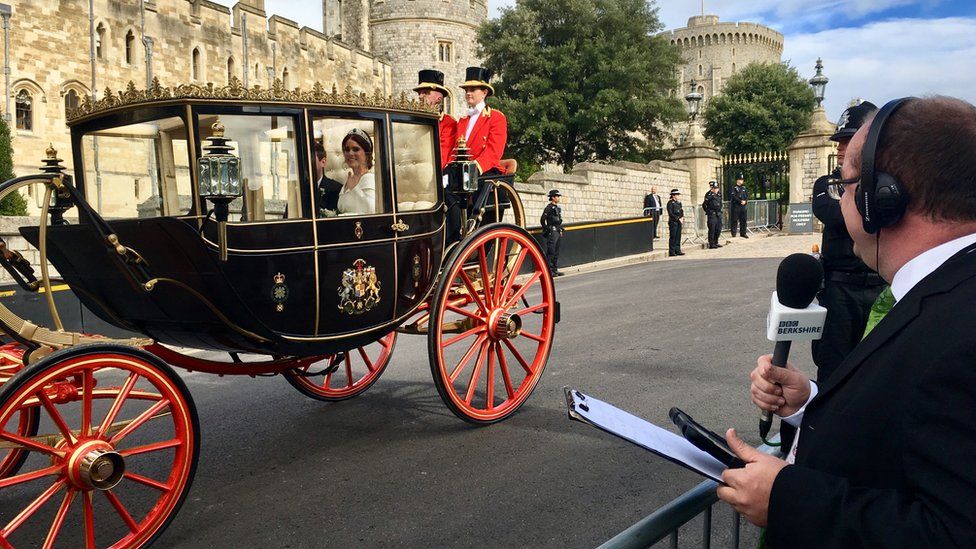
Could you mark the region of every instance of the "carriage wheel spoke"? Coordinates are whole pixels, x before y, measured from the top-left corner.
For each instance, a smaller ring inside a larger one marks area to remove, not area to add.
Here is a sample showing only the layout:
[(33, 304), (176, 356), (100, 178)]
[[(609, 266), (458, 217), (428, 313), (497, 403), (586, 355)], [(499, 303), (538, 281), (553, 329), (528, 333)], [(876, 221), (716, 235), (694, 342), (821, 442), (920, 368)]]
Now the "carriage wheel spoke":
[(507, 338), (504, 342), (509, 349), (515, 356), (517, 360), (526, 372), (528, 375), (533, 373), (530, 367), (521, 354)]
[(484, 364), (486, 354), (489, 347), (489, 343), (486, 339), (480, 347), (476, 364), (469, 379), (468, 388), (465, 397), (465, 401), (469, 406), (473, 398), (479, 377)]
[(82, 400), (82, 423), (80, 437), (87, 437), (91, 430), (93, 400), (94, 380), (92, 370), (86, 369), (83, 374), (82, 391), (83, 391)]
[(109, 442), (113, 445), (118, 445), (124, 438), (143, 425), (147, 421), (153, 417), (156, 413), (169, 406), (169, 400), (164, 398), (143, 412), (124, 428), (116, 434)]
[(495, 303), (501, 302), (501, 281), (504, 277), (506, 264), (508, 242), (509, 238), (500, 238), (496, 252), (495, 270), (496, 275), (494, 282), (492, 294), (494, 298)]
[(58, 511), (49, 531), (43, 547), (46, 549), (52, 548), (63, 526), (65, 518), (72, 502), (76, 494), (75, 490), (69, 488), (66, 492)]
[(65, 439), (69, 441), (72, 445), (77, 443), (77, 439), (72, 431), (67, 425), (63, 417), (46, 394), (42, 390), (37, 393), (38, 398), (46, 411)]
[(16, 485), (33, 481), (41, 478), (59, 473), (63, 468), (63, 466), (59, 464), (27, 473), (3, 479), (0, 479), (0, 488), (5, 488)]
[(504, 296), (507, 296), (511, 292), (519, 271), (529, 250), (523, 246), (516, 259), (512, 269), (508, 274), (508, 279), (507, 279), (501, 294), (498, 295), (498, 300), (500, 303), (504, 301)]
[(510, 399), (514, 397), (514, 388), (513, 388), (507, 362), (501, 345), (497, 345), (496, 350), (499, 361), (499, 367), (502, 373), (503, 378), (508, 398)]
[(467, 275), (463, 268), (459, 271), (459, 275), (467, 289), (483, 314), (487, 316), (489, 314), (489, 310), (484, 303), (481, 298), (478, 291), (475, 289), (473, 284)]
[(446, 309), (451, 311), (468, 317), (479, 321), (483, 321), (483, 317), (479, 316), (474, 313), (447, 303), (445, 306)]
[(45, 454), (63, 457), (65, 452), (35, 441), (29, 438), (4, 431), (0, 432), (0, 439), (1, 439), (16, 443), (22, 446)]
[(85, 545), (86, 549), (95, 549), (94, 518), (92, 502), (93, 491), (89, 491), (82, 494), (83, 502), (83, 514), (85, 534)]
[(509, 309), (515, 306), (520, 298), (524, 295), (530, 286), (540, 279), (541, 275), (541, 272), (537, 271), (508, 299), (504, 306), (505, 309)]
[(541, 343), (545, 343), (546, 339), (540, 335), (536, 335), (529, 332), (522, 330), (520, 335), (539, 342)]
[(542, 310), (548, 307), (549, 303), (539, 303), (539, 304), (519, 310), (515, 314), (520, 316), (524, 316), (524, 315), (533, 313), (537, 311)]
[(171, 488), (170, 485), (151, 479), (150, 478), (126, 471), (124, 474), (124, 478), (131, 480), (140, 484), (154, 488), (167, 493)]
[(64, 479), (60, 479), (47, 489), (0, 531), (0, 536), (9, 537), (10, 534), (19, 527), (32, 516), (52, 498), (60, 489), (64, 487), (66, 482)]
[(103, 492), (116, 511), (129, 528), (132, 533), (135, 533), (139, 531), (138, 525), (132, 517), (114, 492), (110, 490), (107, 490)]
[(179, 446), (183, 444), (183, 441), (179, 439), (173, 439), (169, 440), (121, 450), (117, 450), (122, 457), (128, 457), (148, 453)]
[(494, 370), (495, 356), (497, 343), (492, 341), (488, 348), (488, 362), (486, 396), (486, 408), (490, 411), (494, 406), (494, 387), (495, 379)]
[(485, 330), (485, 326), (476, 326), (446, 341), (442, 345), (442, 347), (445, 348), (461, 340), (481, 332)]
[(105, 436), (107, 430), (115, 420), (123, 405), (136, 383), (139, 377), (138, 373), (131, 372), (105, 417), (97, 432), (95, 434), (95, 438), (101, 438)]
[(346, 352), (344, 357), (345, 371), (347, 375), (347, 382), (346, 386), (347, 388), (352, 386), (354, 382), (353, 378), (351, 358), (348, 352)]
[(488, 275), (487, 258), (484, 246), (479, 246), (479, 263), (482, 282), (482, 290), (484, 295), (485, 303), (488, 308), (492, 308), (494, 304), (493, 296), (491, 290), (491, 283)]
[(476, 339), (469, 348), (458, 364), (454, 371), (451, 373), (450, 378), (452, 385), (460, 373), (470, 360), (477, 348), (487, 339), (487, 335), (481, 334)]
[(360, 347), (358, 350), (360, 355), (362, 358), (366, 366), (370, 373), (375, 371), (375, 367), (365, 351), (365, 347)]

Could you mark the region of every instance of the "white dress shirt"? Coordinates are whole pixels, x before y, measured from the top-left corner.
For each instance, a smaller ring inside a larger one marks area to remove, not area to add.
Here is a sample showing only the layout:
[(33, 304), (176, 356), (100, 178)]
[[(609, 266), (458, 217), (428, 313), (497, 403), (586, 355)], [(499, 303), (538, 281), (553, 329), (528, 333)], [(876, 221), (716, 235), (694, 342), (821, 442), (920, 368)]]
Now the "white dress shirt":
[(468, 113), (469, 119), (465, 134), (465, 140), (468, 141), (471, 133), (476, 124), (477, 120), (479, 119), (480, 115), (486, 106), (484, 101), (481, 101), (474, 107), (469, 108)]
[[(925, 251), (904, 264), (894, 275), (891, 285), (891, 292), (896, 301), (895, 306), (901, 301), (908, 292), (926, 277), (937, 269), (954, 255), (966, 247), (976, 243), (976, 232), (950, 241)], [(805, 404), (794, 414), (782, 419), (796, 428), (800, 426), (805, 409), (818, 393), (817, 384), (811, 380), (810, 394)], [(792, 447), (786, 459), (787, 463), (794, 463), (800, 433), (798, 429)]]

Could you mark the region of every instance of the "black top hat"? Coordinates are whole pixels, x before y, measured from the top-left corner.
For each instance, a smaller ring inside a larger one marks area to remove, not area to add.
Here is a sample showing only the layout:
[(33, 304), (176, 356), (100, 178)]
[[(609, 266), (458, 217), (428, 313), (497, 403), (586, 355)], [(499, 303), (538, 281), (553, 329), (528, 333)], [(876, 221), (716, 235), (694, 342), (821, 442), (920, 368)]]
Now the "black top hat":
[(674, 188), (670, 191), (670, 195), (674, 195), (681, 194), (680, 190), (676, 188)]
[(487, 89), (489, 96), (494, 94), (493, 88), (489, 83), (493, 74), (492, 70), (486, 68), (474, 66), (466, 69), (465, 81), (459, 87), (463, 88), (476, 87), (482, 87)]
[(417, 87), (413, 88), (414, 91), (419, 92), (423, 90), (431, 89), (439, 91), (443, 93), (445, 97), (449, 97), (450, 93), (444, 85), (444, 81), (445, 77), (443, 72), (431, 69), (420, 70), (418, 78), (419, 82)]
[(548, 192), (548, 197), (550, 198), (557, 197), (561, 196), (561, 195), (560, 191), (556, 189), (553, 189)]
[(838, 122), (836, 132), (829, 139), (832, 141), (839, 141), (852, 138), (853, 136), (871, 114), (878, 110), (877, 106), (870, 102), (864, 101), (857, 105), (849, 107), (843, 112)]
[(709, 183), (709, 187), (712, 188), (717, 188), (718, 186), (717, 182), (715, 181), (710, 181)]

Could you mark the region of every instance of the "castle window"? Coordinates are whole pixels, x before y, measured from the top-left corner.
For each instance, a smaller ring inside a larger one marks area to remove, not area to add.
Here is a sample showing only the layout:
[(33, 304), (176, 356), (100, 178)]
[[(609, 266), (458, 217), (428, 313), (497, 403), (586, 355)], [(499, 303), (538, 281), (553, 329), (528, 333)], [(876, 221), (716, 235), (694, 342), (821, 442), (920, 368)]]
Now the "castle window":
[(77, 93), (74, 89), (69, 89), (64, 97), (65, 109), (66, 115), (68, 110), (78, 108), (80, 103), (79, 97)]
[(199, 48), (194, 48), (191, 55), (191, 80), (199, 80), (201, 76), (201, 67), (200, 52)]
[(134, 50), (135, 42), (135, 37), (134, 32), (130, 30), (126, 35), (125, 40), (125, 60), (127, 64), (132, 65), (134, 62), (135, 54)]
[(732, 48), (732, 55), (734, 58), (735, 54), (735, 48)]
[(441, 40), (437, 42), (438, 54), (438, 60), (442, 62), (453, 62), (454, 57), (453, 46), (453, 42)]
[(698, 74), (699, 76), (703, 76), (703, 67), (704, 66), (700, 65), (698, 67)]
[(699, 59), (702, 59), (703, 57), (703, 53), (700, 49), (699, 54)]
[(287, 68), (283, 68), (282, 79), (283, 85), (287, 90), (290, 86), (290, 83), (289, 72)]
[(22, 89), (17, 93), (15, 101), (16, 103), (16, 128), (20, 130), (32, 131), (32, 95), (26, 90)]
[(227, 61), (227, 78), (228, 84), (235, 75), (235, 61), (232, 55)]
[(732, 72), (735, 73), (736, 71), (736, 63), (733, 62), (732, 65)]
[(257, 62), (254, 66), (254, 71), (253, 75), (255, 79), (259, 79), (260, 78), (259, 65)]
[(104, 24), (99, 23), (96, 29), (95, 43), (96, 55), (97, 59), (105, 59), (105, 42), (106, 30)]

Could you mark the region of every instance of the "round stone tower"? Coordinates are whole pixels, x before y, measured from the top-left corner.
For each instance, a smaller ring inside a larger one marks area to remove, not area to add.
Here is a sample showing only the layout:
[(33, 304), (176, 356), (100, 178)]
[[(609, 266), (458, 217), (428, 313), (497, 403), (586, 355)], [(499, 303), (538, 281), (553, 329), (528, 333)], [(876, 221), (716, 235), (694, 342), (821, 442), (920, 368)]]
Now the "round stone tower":
[(445, 74), (445, 85), (455, 96), (449, 111), (456, 116), (463, 102), (458, 85), (464, 81), (465, 67), (481, 64), (476, 52), (478, 27), (487, 20), (487, 0), (376, 0), (369, 3), (370, 9), (368, 24), (370, 41), (369, 48), (374, 55), (387, 58), (391, 63), (394, 95), (406, 90), (409, 94), (416, 84), (418, 71), (426, 68), (440, 70)]
[(664, 32), (662, 36), (680, 48), (685, 65), (680, 68), (678, 96), (682, 98), (690, 91), (690, 82), (695, 79), (699, 92), (703, 94), (703, 105), (714, 95), (720, 92), (729, 76), (753, 62), (777, 63), (781, 61), (784, 39), (782, 34), (768, 27), (753, 23), (722, 23), (715, 14), (690, 17), (687, 27)]

